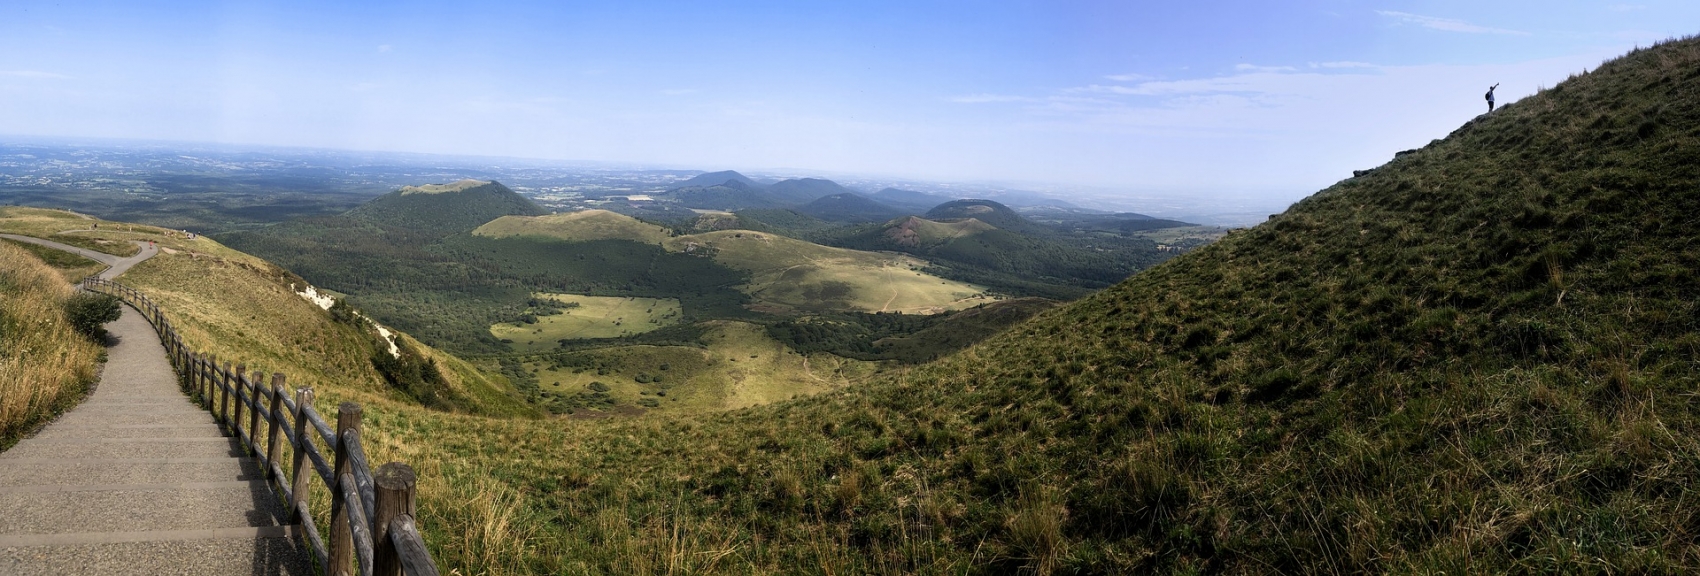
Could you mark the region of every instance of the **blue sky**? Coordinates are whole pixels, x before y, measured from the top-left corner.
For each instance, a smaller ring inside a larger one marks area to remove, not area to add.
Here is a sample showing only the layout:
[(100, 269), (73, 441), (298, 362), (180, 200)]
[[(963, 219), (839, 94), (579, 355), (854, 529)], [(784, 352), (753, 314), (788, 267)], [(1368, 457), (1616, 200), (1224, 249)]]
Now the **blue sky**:
[(697, 169), (793, 169), (951, 181), (1007, 181), (1088, 196), (1245, 195), (1292, 200), (1447, 133), (1485, 108), (1481, 92), (1499, 81), (1501, 102), (1514, 101), (1638, 45), (1700, 32), (1700, 3), (1689, 1), (1565, 2), (1368, 2), (1347, 0), (1175, 2), (516, 2), (493, 6), (467, 2), (8, 2), (0, 3), (0, 135), (108, 137), (628, 162)]

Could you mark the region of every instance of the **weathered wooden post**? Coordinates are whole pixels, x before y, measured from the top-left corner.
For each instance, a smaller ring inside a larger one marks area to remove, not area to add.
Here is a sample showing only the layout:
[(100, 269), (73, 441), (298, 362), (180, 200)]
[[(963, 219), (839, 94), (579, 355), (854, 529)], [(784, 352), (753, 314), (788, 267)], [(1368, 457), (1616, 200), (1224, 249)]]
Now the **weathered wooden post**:
[[(245, 375), (246, 369), (245, 364), (237, 364), (236, 370), (232, 384), (232, 388), (234, 415), (230, 425), (237, 439), (241, 440), (243, 436), (242, 423), (245, 404), (243, 400), (243, 393), (246, 389), (247, 380)], [(252, 433), (250, 429), (247, 433), (251, 436)]]
[(213, 366), (217, 370), (212, 374), (217, 377), (218, 395), (218, 422), (224, 425), (227, 431), (230, 426), (230, 361), (226, 360), (219, 366)]
[(268, 415), (268, 434), (264, 476), (268, 478), (275, 478), (274, 468), (277, 464), (277, 460), (279, 448), (279, 436), (282, 400), (285, 388), (285, 374), (273, 372)]
[(305, 409), (313, 403), (314, 393), (311, 388), (304, 388), (296, 391), (296, 410), (294, 416), (294, 438), (296, 445), (294, 450), (291, 486), (290, 516), (295, 523), (311, 522), (311, 519), (300, 513), (301, 504), (308, 501), (309, 477), (305, 468), (308, 464), (306, 449), (310, 441), (307, 435), (307, 423)]
[(249, 386), (251, 405), (249, 409), (249, 443), (253, 452), (257, 454), (262, 441), (258, 426), (262, 403), (261, 401), (263, 388), (260, 376), (256, 375), (252, 380)]
[(402, 515), (413, 516), (415, 512), (416, 473), (407, 465), (400, 462), (391, 462), (381, 466), (374, 472), (375, 496), (375, 513), (373, 518), (374, 560), (374, 576), (402, 576), (402, 566), (390, 532), (390, 525), (395, 518)]
[(362, 408), (358, 403), (344, 402), (339, 405), (335, 441), (335, 464), (331, 488), (332, 496), (332, 518), (330, 526), (330, 566), (326, 568), (333, 576), (346, 576), (352, 573), (353, 545), (353, 532), (349, 523), (349, 513), (344, 504), (342, 478), (351, 471), (349, 449), (344, 439), (344, 433), (349, 430), (359, 431), (361, 427)]
[(210, 379), (209, 367), (214, 360), (210, 354), (201, 354), (197, 361), (197, 374), (201, 395), (202, 406), (210, 411), (213, 405), (212, 389)]

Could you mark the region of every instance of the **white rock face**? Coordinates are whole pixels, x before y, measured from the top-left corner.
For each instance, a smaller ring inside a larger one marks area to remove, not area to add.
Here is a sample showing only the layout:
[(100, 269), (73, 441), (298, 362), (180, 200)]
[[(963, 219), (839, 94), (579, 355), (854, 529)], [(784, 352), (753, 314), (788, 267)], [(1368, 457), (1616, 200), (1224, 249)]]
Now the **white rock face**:
[(375, 327), (379, 334), (385, 339), (389, 346), (389, 351), (395, 359), (400, 357), (399, 349), (395, 341), (395, 337), (393, 333), (374, 321), (367, 319), (368, 322)]
[[(322, 294), (314, 287), (310, 285), (306, 285), (304, 289), (296, 292), (300, 296), (317, 305), (325, 310), (329, 310), (334, 304), (334, 298), (327, 294)], [(295, 284), (291, 284), (291, 290), (295, 288)]]
[[(330, 295), (321, 293), (314, 286), (306, 285), (303, 289), (295, 292), (298, 295), (320, 307), (321, 309), (328, 310), (334, 305), (335, 299)], [(355, 314), (372, 326), (385, 341), (388, 345), (389, 351), (392, 357), (399, 358), (399, 348), (395, 341), (395, 335), (386, 328), (360, 313), (356, 310)], [(291, 289), (295, 291), (295, 285), (291, 283)]]

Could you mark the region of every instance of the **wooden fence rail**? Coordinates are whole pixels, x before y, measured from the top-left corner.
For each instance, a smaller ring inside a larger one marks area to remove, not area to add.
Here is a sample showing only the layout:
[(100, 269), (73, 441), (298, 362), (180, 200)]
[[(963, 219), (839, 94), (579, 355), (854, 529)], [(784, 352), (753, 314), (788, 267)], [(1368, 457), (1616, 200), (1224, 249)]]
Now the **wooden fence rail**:
[[(247, 373), (246, 366), (190, 350), (157, 305), (140, 292), (125, 285), (91, 276), (80, 282), (85, 290), (117, 296), (134, 307), (154, 326), (187, 392), (214, 415), (219, 424), (260, 462), (272, 490), (286, 506), (288, 520), (301, 526), (304, 540), (325, 573), (337, 576), (437, 576), (439, 572), (417, 528), (415, 497), (417, 477), (408, 465), (395, 461), (371, 470), (361, 439), (361, 405), (346, 401), (339, 406), (334, 430), (313, 407), (314, 392), (310, 387), (289, 392), (284, 374), (272, 373), (268, 387), (262, 375)], [(327, 491), (332, 505), (329, 543), (320, 534), (307, 505), (315, 477)], [(282, 444), (291, 449), (289, 475), (283, 467)], [(332, 456), (328, 462), (319, 445), (330, 447)]]

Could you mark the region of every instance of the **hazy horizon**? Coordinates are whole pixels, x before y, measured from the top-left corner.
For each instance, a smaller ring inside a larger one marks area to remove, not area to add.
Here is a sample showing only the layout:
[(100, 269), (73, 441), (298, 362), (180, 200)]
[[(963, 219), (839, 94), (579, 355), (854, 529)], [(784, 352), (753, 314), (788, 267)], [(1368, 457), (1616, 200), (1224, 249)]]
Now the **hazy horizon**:
[(140, 8), (118, 3), (91, 10), (28, 1), (0, 6), (0, 134), (50, 138), (97, 138), (629, 164), (686, 169), (864, 175), (938, 182), (1005, 183), (1089, 201), (1187, 196), (1258, 199), (1279, 206), (1439, 137), (1485, 110), (1481, 92), (1497, 81), (1499, 102), (1507, 104), (1634, 48), (1692, 32), (1700, 7), (1678, 2), (1544, 6), (1537, 10), (1459, 2), (1400, 2), (1372, 8), (1341, 1), (1143, 6), (1114, 3), (879, 3), (848, 7), (753, 3), (720, 6), (526, 3), (496, 7), (427, 3), (369, 5), (176, 2)]

